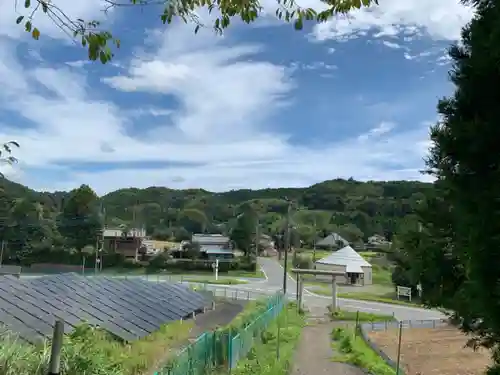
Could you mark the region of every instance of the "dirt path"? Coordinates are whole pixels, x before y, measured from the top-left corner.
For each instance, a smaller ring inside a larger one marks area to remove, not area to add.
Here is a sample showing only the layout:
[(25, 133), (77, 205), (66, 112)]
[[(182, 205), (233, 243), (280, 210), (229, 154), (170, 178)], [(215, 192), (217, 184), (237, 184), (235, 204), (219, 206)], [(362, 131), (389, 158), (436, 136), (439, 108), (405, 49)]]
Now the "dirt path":
[(348, 364), (335, 362), (331, 361), (334, 354), (331, 343), (331, 333), (334, 327), (339, 326), (339, 322), (331, 322), (327, 319), (322, 317), (312, 317), (309, 321), (308, 325), (304, 328), (294, 360), (292, 375), (367, 375), (364, 371)]

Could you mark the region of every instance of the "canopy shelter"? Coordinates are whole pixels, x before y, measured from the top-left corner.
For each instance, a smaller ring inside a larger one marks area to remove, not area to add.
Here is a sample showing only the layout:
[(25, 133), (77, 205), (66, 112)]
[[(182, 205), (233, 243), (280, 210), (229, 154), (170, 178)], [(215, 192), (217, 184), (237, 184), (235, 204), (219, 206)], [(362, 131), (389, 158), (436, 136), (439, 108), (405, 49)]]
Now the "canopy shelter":
[(358, 285), (360, 284), (364, 285), (368, 285), (372, 284), (372, 267), (370, 263), (366, 261), (363, 257), (350, 246), (349, 245), (340, 249), (317, 261), (316, 265), (318, 269), (334, 270), (339, 272), (343, 272), (347, 275), (343, 283)]

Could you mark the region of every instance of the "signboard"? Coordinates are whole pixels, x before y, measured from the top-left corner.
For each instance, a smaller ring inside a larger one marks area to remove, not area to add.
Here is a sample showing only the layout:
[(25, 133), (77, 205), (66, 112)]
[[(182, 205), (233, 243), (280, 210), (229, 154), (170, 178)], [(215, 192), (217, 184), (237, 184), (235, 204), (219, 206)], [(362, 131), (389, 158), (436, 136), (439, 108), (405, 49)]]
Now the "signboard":
[(409, 301), (411, 301), (411, 288), (407, 287), (399, 286), (397, 286), (397, 298), (398, 300), (400, 296), (403, 296), (408, 297)]

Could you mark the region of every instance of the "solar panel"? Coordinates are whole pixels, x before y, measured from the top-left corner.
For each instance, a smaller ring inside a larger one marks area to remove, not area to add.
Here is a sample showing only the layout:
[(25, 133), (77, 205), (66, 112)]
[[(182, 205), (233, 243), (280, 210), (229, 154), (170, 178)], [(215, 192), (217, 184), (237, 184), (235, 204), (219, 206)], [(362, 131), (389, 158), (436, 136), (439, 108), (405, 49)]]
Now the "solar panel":
[(141, 279), (117, 279), (109, 277), (95, 276), (91, 278), (86, 278), (76, 274), (64, 274), (23, 280), (10, 276), (0, 276), (0, 323), (26, 341), (34, 343), (42, 337), (51, 337), (55, 319), (65, 320), (65, 330), (69, 332), (81, 323), (85, 322), (99, 326), (123, 340), (130, 341), (147, 335), (158, 329), (165, 323), (189, 316), (194, 311), (200, 310), (209, 302), (204, 297), (180, 284), (161, 283), (157, 285)]

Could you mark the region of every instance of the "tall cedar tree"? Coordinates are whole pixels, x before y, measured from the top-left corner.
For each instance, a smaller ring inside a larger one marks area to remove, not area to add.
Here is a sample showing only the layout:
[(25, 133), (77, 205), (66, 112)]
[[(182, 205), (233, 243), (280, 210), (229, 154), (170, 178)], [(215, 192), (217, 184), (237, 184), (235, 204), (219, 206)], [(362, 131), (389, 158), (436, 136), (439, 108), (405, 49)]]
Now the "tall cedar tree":
[(452, 97), (440, 101), (438, 108), (443, 120), (431, 130), (431, 137), (434, 143), (427, 163), (430, 173), (437, 177), (443, 190), (442, 197), (453, 216), (449, 223), (453, 228), (453, 234), (449, 239), (448, 248), (453, 249), (455, 259), (461, 259), (466, 279), (457, 293), (457, 302), (449, 304), (450, 298), (442, 298), (446, 307), (451, 307), (460, 319), (461, 328), (475, 337), (472, 343), (492, 349), (494, 363), (488, 374), (500, 374), (500, 155), (498, 151), (500, 134), (500, 0), (475, 2), (477, 13), (473, 20), (462, 30), (462, 43), (451, 48), (450, 53), (454, 66), (450, 76), (457, 89)]

